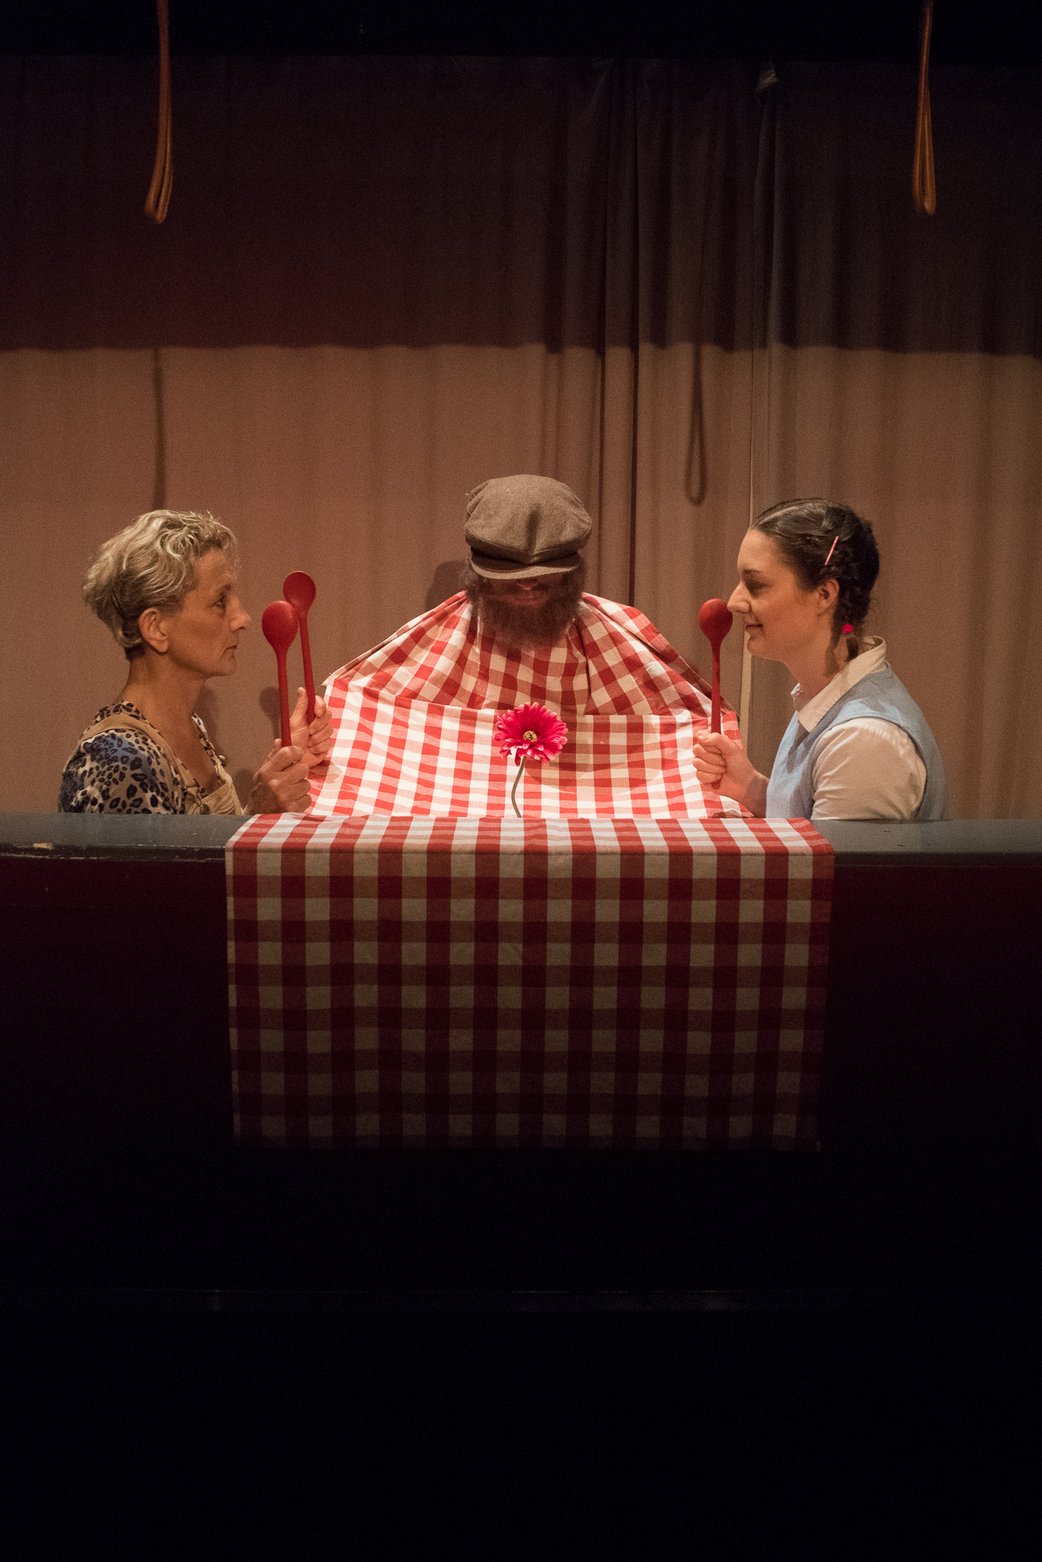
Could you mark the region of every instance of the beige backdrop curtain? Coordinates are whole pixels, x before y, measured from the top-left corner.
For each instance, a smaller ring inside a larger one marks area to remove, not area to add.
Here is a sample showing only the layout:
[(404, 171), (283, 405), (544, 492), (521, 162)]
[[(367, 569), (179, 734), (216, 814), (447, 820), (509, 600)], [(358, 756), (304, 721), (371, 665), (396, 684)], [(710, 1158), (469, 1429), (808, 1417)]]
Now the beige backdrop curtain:
[[(1035, 526), (1038, 509), (1038, 324), (1033, 225), (1011, 196), (1017, 179), (1037, 178), (1037, 113), (1025, 84), (970, 78), (934, 85), (940, 216), (915, 230), (909, 191), (915, 71), (869, 73), (854, 96), (841, 71), (779, 73), (779, 87), (758, 93), (755, 67), (678, 61), (411, 59), (174, 60), (174, 189), (168, 222), (157, 229), (140, 213), (154, 138), (155, 72), (146, 60), (0, 60), (0, 521), (4, 534), (2, 807), (49, 810), (65, 756), (96, 706), (119, 691), (123, 661), (78, 600), (83, 569), (97, 542), (150, 506), (213, 508), (239, 533), (254, 628), (235, 680), (211, 686), (202, 709), (240, 780), (257, 764), (273, 733), (273, 660), (259, 630), (259, 612), (294, 567), (318, 580), (311, 640), (324, 673), (456, 588), (464, 492), (486, 476), (529, 469), (560, 476), (585, 497), (599, 524), (590, 552), (592, 589), (639, 603), (689, 656), (704, 659), (694, 619), (701, 599), (730, 589), (734, 554), (752, 507), (802, 490), (837, 492), (877, 520), (885, 555), (879, 621), (946, 752), (962, 814), (1036, 814), (1040, 801), (1038, 738), (1030, 716)], [(749, 739), (765, 760), (785, 707), (784, 688), (757, 668)], [(742, 660), (735, 634), (725, 648), (725, 685), (737, 704)], [(967, 234), (965, 210), (990, 189)], [(998, 168), (1004, 199), (984, 175)]]

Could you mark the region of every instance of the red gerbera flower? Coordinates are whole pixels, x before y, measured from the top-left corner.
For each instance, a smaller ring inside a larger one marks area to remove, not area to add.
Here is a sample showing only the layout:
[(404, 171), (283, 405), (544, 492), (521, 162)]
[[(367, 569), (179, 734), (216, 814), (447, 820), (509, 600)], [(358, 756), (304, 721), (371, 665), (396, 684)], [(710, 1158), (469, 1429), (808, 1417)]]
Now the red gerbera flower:
[(567, 741), (568, 727), (555, 714), (539, 704), (525, 704), (496, 719), (494, 737), (500, 744), (500, 755), (507, 756), (513, 753), (519, 766), (527, 758), (545, 761), (555, 756)]
[(527, 758), (533, 758), (543, 762), (559, 753), (567, 739), (567, 726), (552, 712), (539, 704), (525, 704), (496, 719), (494, 730), (495, 740), (500, 743), (500, 755), (507, 756), (514, 753), (518, 768), (510, 795), (510, 801), (516, 815), (522, 817), (515, 797)]

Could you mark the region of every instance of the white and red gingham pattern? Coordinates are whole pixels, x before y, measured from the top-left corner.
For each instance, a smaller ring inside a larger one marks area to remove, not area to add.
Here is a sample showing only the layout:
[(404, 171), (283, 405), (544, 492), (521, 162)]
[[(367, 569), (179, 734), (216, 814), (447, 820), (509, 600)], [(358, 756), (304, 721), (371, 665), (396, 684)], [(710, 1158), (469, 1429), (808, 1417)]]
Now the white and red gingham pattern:
[[(709, 813), (741, 816), (737, 805), (703, 793), (692, 766), (694, 736), (708, 726), (709, 694), (703, 681), (638, 610), (586, 595), (567, 638), (555, 648), (503, 651), (482, 627), (462, 593), (411, 622), (386, 642), (333, 675), (325, 689), (337, 732), (331, 767), (315, 775), (311, 813), (319, 817), (354, 813), (449, 817), (499, 815), (509, 812), (515, 762), (501, 756), (493, 734), (497, 716), (531, 700), (545, 705), (564, 720), (570, 730), (566, 746), (552, 762), (527, 764), (516, 798), (525, 817), (706, 817)], [(739, 735), (733, 712), (725, 706), (722, 725), (729, 736)]]
[(328, 819), (253, 818), (234, 836), (227, 853), (231, 1027), (236, 1133), (247, 1143), (314, 1146), (481, 1145), (501, 1146), (802, 1147), (814, 1143), (832, 867), (832, 850), (807, 821), (430, 819), (381, 816)]

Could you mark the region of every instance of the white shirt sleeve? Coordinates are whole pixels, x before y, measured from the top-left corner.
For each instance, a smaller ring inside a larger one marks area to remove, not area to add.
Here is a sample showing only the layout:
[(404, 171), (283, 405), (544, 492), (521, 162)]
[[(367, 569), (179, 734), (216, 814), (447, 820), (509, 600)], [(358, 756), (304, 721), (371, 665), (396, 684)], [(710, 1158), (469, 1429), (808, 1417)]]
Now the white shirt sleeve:
[(902, 728), (883, 719), (856, 718), (828, 729), (816, 743), (812, 769), (813, 797), (812, 819), (864, 819), (908, 820), (913, 818), (925, 791), (926, 769), (912, 740)]

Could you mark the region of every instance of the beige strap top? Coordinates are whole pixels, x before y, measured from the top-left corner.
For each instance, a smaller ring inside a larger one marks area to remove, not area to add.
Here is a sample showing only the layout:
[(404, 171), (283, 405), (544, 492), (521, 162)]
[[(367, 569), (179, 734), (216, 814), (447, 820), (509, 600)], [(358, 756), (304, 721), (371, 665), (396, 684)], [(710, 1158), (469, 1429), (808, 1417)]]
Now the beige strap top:
[(129, 729), (141, 732), (160, 753), (166, 772), (165, 779), (172, 794), (183, 798), (183, 805), (177, 812), (191, 815), (214, 814), (242, 816), (245, 811), (238, 797), (231, 777), (226, 770), (223, 757), (217, 753), (198, 717), (194, 718), (204, 745), (214, 764), (216, 781), (205, 791), (169, 745), (160, 731), (141, 714), (124, 705), (88, 728), (81, 736), (81, 742), (110, 730)]

